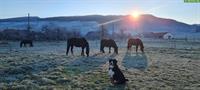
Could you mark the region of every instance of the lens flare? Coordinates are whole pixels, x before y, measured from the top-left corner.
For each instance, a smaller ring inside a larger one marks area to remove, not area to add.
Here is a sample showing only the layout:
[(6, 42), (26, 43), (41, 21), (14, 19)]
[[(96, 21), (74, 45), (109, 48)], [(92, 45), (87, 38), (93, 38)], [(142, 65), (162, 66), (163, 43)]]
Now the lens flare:
[(139, 18), (140, 14), (138, 11), (134, 11), (131, 15), (132, 17), (136, 19)]

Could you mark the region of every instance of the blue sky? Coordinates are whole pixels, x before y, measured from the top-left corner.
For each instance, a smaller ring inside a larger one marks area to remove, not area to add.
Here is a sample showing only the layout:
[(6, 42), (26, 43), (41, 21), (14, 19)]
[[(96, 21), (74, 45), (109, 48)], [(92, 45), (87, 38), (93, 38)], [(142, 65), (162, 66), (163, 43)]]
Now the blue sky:
[(26, 16), (28, 12), (29, 13), (33, 16), (45, 17), (64, 16), (76, 16), (97, 14), (104, 15), (124, 15), (131, 14), (131, 12), (138, 11), (144, 14), (152, 14), (159, 17), (175, 19), (179, 21), (184, 22), (189, 24), (200, 23), (200, 3), (184, 3), (184, 0), (0, 0), (0, 19), (5, 18), (17, 17)]

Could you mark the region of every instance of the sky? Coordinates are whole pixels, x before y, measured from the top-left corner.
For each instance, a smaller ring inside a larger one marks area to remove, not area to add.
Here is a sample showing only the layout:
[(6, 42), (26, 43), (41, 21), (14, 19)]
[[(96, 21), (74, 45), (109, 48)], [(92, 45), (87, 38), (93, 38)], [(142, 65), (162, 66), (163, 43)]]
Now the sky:
[(75, 16), (90, 15), (94, 15), (98, 14), (99, 15), (128, 15), (136, 11), (141, 13), (142, 14), (151, 14), (158, 17), (174, 19), (178, 21), (179, 21), (190, 24), (200, 24), (200, 3), (184, 3), (184, 0), (0, 0), (0, 19), (18, 17), (26, 16), (28, 12), (32, 16), (38, 16), (42, 18), (46, 17), (65, 16)]

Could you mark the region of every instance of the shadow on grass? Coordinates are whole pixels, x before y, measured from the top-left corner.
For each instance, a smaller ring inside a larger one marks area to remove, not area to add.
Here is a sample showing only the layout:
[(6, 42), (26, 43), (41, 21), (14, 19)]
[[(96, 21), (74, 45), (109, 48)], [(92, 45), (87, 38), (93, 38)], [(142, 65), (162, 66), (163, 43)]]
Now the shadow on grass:
[(129, 69), (132, 68), (138, 69), (141, 70), (145, 70), (147, 68), (148, 64), (147, 56), (143, 53), (134, 53), (126, 52), (126, 54), (123, 59), (123, 65), (124, 67)]
[(106, 90), (128, 90), (126, 88), (126, 84), (121, 84), (123, 85), (109, 85), (107, 88), (106, 86)]
[(105, 54), (99, 53), (101, 54), (96, 54), (92, 56), (86, 57), (81, 57), (74, 60), (68, 63), (66, 67), (66, 70), (69, 70), (66, 72), (70, 73), (69, 72), (77, 74), (80, 73), (94, 70), (98, 68), (102, 65), (106, 63), (110, 57), (111, 58), (112, 58), (116, 56), (115, 54)]

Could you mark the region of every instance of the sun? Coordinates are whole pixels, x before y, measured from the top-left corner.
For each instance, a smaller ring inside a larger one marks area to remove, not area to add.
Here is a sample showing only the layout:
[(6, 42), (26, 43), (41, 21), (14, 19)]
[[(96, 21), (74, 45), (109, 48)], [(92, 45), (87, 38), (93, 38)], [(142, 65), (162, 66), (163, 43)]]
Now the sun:
[(136, 19), (139, 18), (140, 14), (138, 11), (133, 11), (135, 12), (132, 12), (131, 16)]

